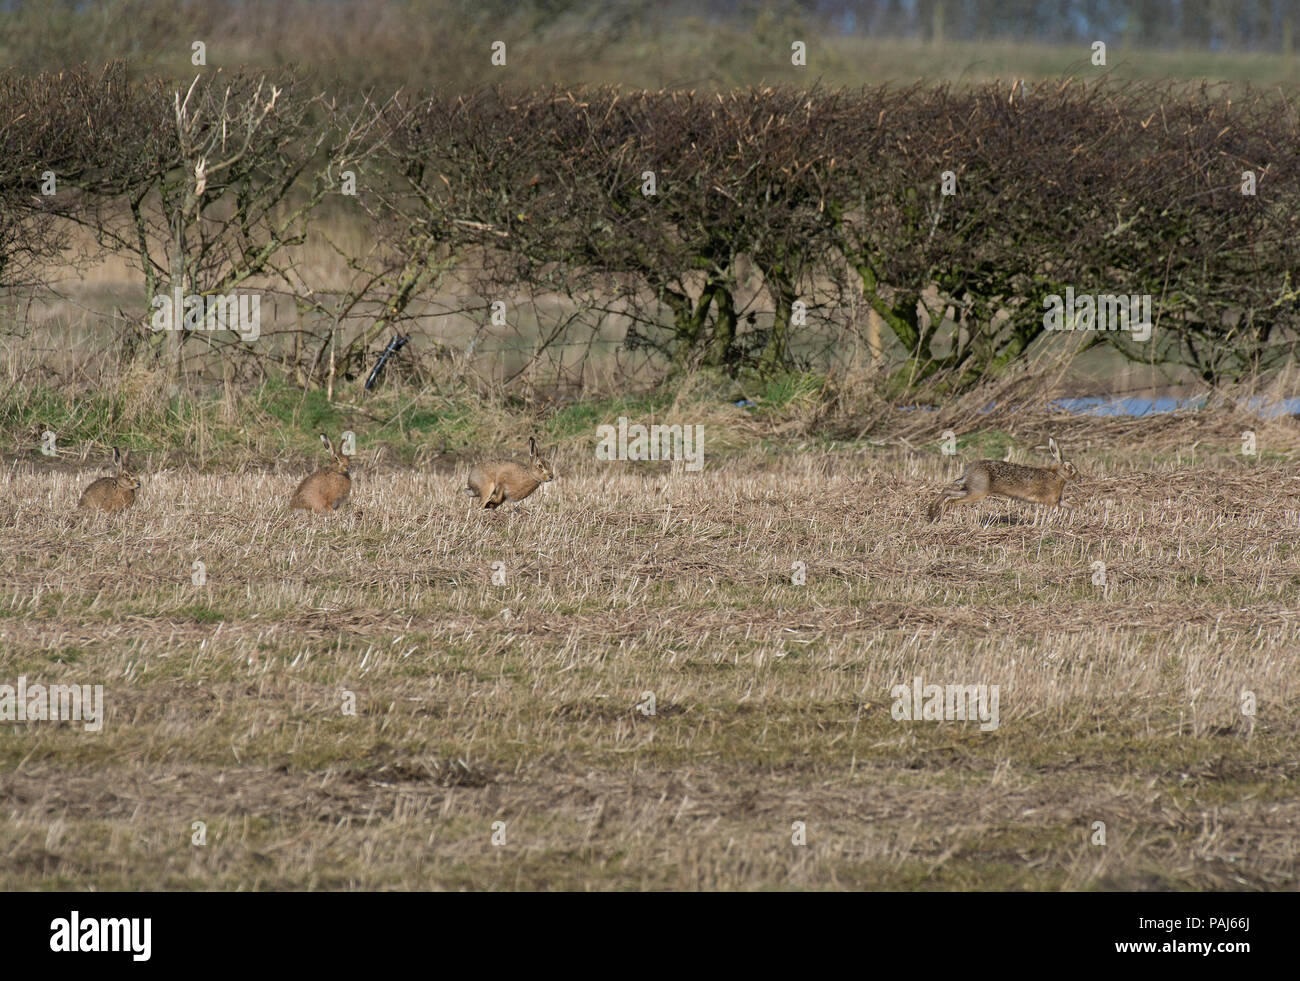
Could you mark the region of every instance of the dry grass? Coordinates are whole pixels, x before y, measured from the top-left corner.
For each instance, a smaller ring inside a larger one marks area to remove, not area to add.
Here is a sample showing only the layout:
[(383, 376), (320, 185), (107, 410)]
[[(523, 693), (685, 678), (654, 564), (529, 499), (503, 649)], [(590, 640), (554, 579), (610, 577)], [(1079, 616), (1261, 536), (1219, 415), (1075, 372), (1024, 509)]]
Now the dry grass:
[[(572, 444), (554, 459), (558, 479), (522, 504), (479, 513), (458, 492), (464, 472), (363, 471), (346, 510), (325, 520), (286, 511), (299, 471), (247, 473), (146, 472), (136, 507), (118, 519), (71, 520), (78, 491), (95, 476), (14, 465), (0, 497), (0, 681), (103, 683), (109, 715), (101, 734), (54, 722), (0, 725), (0, 887), (11, 888), (961, 889), (1296, 888), (1300, 711), (1297, 527), (1300, 482), (1289, 460), (1214, 454), (1191, 424), (1156, 449), (1096, 422), (1075, 423), (1073, 455), (1088, 479), (1066, 491), (1075, 512), (1035, 524), (1032, 508), (993, 500), (926, 524), (920, 504), (955, 469), (939, 456), (897, 448), (756, 446), (709, 457), (703, 474), (674, 473), (662, 464), (601, 464)], [(1000, 685), (1000, 726), (892, 720), (889, 689), (918, 675), (928, 682)], [(1259, 698), (1253, 720), (1239, 710), (1243, 690)], [(207, 844), (191, 845), (192, 821), (207, 822)], [(655, 693), (656, 716), (635, 711), (645, 691)], [(806, 562), (807, 585), (791, 584), (791, 563)], [(807, 822), (807, 845), (791, 844), (794, 821)], [(1106, 845), (1089, 843), (1095, 821), (1106, 822)], [(192, 585), (194, 561), (206, 563), (207, 585)], [(344, 690), (356, 693), (357, 715), (342, 713)], [(1092, 585), (1095, 561), (1106, 563), (1107, 585)], [(505, 563), (506, 585), (492, 584), (492, 563)], [(495, 821), (505, 822), (505, 845), (490, 843)]]

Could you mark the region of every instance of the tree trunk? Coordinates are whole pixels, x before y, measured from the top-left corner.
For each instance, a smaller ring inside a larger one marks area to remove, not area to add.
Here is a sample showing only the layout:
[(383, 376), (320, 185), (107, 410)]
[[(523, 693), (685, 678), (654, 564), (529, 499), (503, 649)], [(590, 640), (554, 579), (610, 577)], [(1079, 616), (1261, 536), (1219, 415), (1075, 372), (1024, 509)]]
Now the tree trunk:
[(730, 290), (720, 286), (715, 295), (716, 307), (714, 332), (704, 363), (709, 368), (722, 368), (727, 362), (735, 338), (736, 326), (735, 302)]
[(174, 399), (180, 397), (184, 387), (182, 353), (184, 317), (185, 275), (185, 224), (183, 212), (177, 212), (172, 219), (172, 236), (170, 262), (170, 284), (173, 301), (176, 297), (178, 287), (182, 301), (180, 307), (173, 309), (173, 321), (170, 327), (167, 343), (168, 353), (167, 371), (168, 375), (169, 397)]
[(766, 375), (776, 374), (788, 365), (789, 355), (788, 347), (793, 305), (798, 298), (792, 285), (779, 277), (770, 277), (769, 282), (775, 299), (775, 314), (772, 332), (760, 360), (760, 372)]
[(672, 359), (674, 373), (688, 365), (716, 292), (716, 284), (707, 283), (698, 302), (693, 303), (687, 294), (665, 289), (662, 294), (674, 313), (674, 337)]

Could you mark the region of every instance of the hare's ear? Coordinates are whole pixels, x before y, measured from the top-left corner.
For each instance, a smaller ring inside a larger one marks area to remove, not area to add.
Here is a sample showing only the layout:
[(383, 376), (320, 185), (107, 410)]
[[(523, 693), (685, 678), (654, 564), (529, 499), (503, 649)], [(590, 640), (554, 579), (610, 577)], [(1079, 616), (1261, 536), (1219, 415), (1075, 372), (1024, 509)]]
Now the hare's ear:
[(113, 447), (113, 465), (119, 470), (121, 470), (123, 465), (121, 453), (119, 447)]
[(327, 452), (332, 456), (335, 454), (330, 440), (326, 434), (321, 433), (320, 438)]
[(535, 437), (530, 436), (529, 441), (530, 458), (535, 459), (538, 457)]
[(1054, 438), (1049, 438), (1049, 449), (1052, 455), (1057, 462), (1063, 462), (1062, 454), (1059, 446), (1056, 442)]

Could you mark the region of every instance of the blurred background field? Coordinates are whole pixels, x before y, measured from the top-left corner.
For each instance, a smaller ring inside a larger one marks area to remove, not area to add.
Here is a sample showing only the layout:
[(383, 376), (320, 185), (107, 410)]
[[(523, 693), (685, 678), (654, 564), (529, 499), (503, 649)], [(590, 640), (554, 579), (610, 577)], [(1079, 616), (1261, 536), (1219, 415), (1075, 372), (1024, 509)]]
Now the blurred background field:
[[(1266, 85), (1300, 79), (1295, 53), (1296, 9), (1289, 0), (1081, 0), (712, 0), (705, 2), (630, 0), (484, 0), (322, 0), (115, 0), (89, 5), (64, 0), (0, 4), (0, 63), (33, 72), (124, 58), (138, 71), (188, 76), (192, 40), (207, 42), (211, 64), (274, 69), (293, 62), (345, 86), (403, 83), (468, 88), (509, 79), (513, 84), (567, 87), (608, 84), (637, 88), (712, 88), (772, 84), (851, 86), (882, 82), (977, 83), (999, 78), (1036, 80), (1074, 74), (1090, 65), (1092, 42), (1106, 42), (1109, 71), (1120, 77), (1226, 81)], [(509, 41), (509, 73), (493, 68), (485, 54), (494, 40)], [(797, 39), (808, 43), (809, 70), (790, 65), (790, 44)]]

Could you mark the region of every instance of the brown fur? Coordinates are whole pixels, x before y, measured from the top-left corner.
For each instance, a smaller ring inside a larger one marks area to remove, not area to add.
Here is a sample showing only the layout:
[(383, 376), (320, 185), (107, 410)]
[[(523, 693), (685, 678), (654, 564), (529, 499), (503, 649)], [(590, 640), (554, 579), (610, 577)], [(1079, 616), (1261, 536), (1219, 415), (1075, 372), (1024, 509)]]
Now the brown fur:
[(336, 511), (348, 498), (351, 486), (349, 457), (335, 452), (328, 437), (322, 433), (320, 437), (326, 449), (332, 456), (331, 464), (305, 478), (298, 486), (290, 499), (290, 508), (307, 510), (317, 513)]
[(1073, 464), (1063, 460), (1060, 449), (1054, 439), (1049, 439), (1049, 446), (1055, 461), (1047, 468), (1032, 467), (991, 460), (976, 461), (968, 465), (962, 477), (950, 487), (944, 489), (939, 496), (929, 507), (927, 512), (931, 521), (938, 520), (948, 505), (955, 502), (975, 503), (990, 495), (1005, 497), (1055, 508), (1062, 507), (1060, 503), (1065, 484), (1079, 475)]
[(541, 484), (553, 480), (554, 475), (549, 463), (538, 455), (535, 438), (529, 437), (530, 461), (527, 467), (511, 461), (491, 461), (476, 466), (469, 475), (465, 493), (477, 496), (484, 509), (495, 509), (506, 501), (521, 501), (536, 491)]
[(140, 488), (142, 482), (128, 469), (129, 453), (124, 459), (118, 448), (113, 449), (114, 476), (97, 479), (87, 487), (79, 501), (79, 510), (98, 511), (113, 513), (127, 509), (133, 504), (136, 490)]

